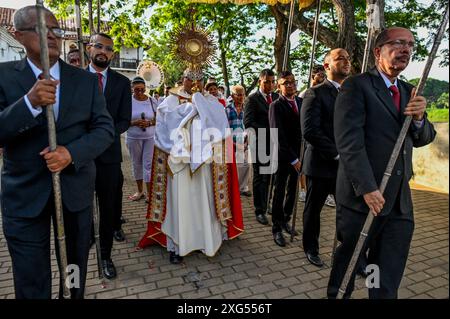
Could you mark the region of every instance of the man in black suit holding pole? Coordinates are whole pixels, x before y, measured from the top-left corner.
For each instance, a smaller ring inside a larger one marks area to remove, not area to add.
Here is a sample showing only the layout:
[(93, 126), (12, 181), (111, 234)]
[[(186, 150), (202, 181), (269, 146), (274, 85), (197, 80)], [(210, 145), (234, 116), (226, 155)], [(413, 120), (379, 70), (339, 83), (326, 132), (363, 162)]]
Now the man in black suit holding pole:
[(327, 77), (322, 83), (307, 90), (304, 97), (301, 113), (302, 132), (307, 143), (302, 170), (306, 177), (307, 192), (303, 216), (303, 248), (309, 262), (318, 267), (322, 267), (323, 263), (319, 255), (320, 214), (328, 194), (335, 194), (336, 180), (339, 156), (335, 145), (333, 125), (334, 106), (337, 95), (343, 82), (350, 73), (351, 69), (350, 57), (346, 50), (339, 48), (330, 51), (325, 55), (324, 66)]
[(121, 169), (122, 156), (121, 145), (121, 134), (127, 130), (131, 123), (131, 84), (129, 79), (113, 70), (109, 66), (114, 55), (113, 40), (109, 35), (102, 33), (92, 35), (88, 48), (91, 62), (88, 67), (89, 71), (97, 75), (99, 91), (103, 92), (106, 99), (107, 109), (114, 121), (115, 131), (115, 137), (112, 145), (96, 159), (97, 174), (96, 183), (96, 192), (98, 199), (100, 215), (100, 243), (102, 254), (102, 260), (103, 272), (106, 278), (112, 279), (117, 276), (116, 269), (111, 258), (111, 252), (114, 238), (119, 241), (125, 240), (121, 227), (123, 176)]
[[(1, 179), (1, 205), (3, 229), (12, 261), (16, 299), (51, 299), (50, 221), (55, 219), (55, 202), (52, 190), (52, 173), (60, 172), (62, 203), (68, 265), (72, 268), (76, 277), (71, 292), (71, 298), (83, 298), (86, 278), (92, 219), (92, 208), (96, 172), (94, 159), (113, 142), (114, 130), (112, 120), (106, 109), (105, 100), (98, 90), (96, 77), (84, 71), (69, 65), (59, 59), (63, 32), (51, 11), (43, 8), (46, 21), (51, 80), (41, 79), (42, 71), (39, 38), (37, 31), (37, 6), (30, 6), (19, 9), (14, 16), (15, 37), (25, 47), (27, 55), (23, 60), (0, 64), (0, 147), (4, 147), (4, 155)], [(47, 121), (43, 105), (52, 105), (56, 123), (57, 149), (51, 153), (48, 147), (49, 143)], [(62, 298), (62, 286), (61, 282), (60, 293)]]
[[(414, 227), (413, 209), (410, 188), (408, 183), (412, 175), (412, 147), (421, 147), (432, 142), (436, 134), (425, 113), (426, 101), (424, 97), (415, 95), (415, 89), (408, 83), (398, 79), (401, 72), (408, 66), (415, 44), (413, 35), (409, 30), (397, 27), (382, 30), (375, 41), (374, 52), (376, 67), (367, 72), (347, 79), (343, 84), (335, 105), (334, 121), (335, 141), (340, 158), (336, 185), (337, 213), (336, 227), (338, 240), (342, 243), (337, 248), (328, 286), (328, 298), (335, 298), (368, 213), (376, 215), (367, 238), (369, 251), (368, 262), (380, 271), (374, 274), (379, 280), (379, 286), (369, 287), (369, 298), (375, 299), (397, 298), (397, 293), (406, 264)], [(379, 190), (379, 186), (403, 123), (407, 115), (411, 115), (413, 120), (383, 195)], [(354, 286), (354, 274), (343, 297), (349, 298)]]

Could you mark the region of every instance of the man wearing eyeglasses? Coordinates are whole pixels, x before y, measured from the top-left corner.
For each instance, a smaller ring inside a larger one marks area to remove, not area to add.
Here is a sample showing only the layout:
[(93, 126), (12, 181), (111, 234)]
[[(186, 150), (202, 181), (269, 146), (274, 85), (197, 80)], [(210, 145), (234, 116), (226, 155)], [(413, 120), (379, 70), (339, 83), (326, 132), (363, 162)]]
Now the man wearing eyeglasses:
[[(268, 225), (268, 220), (266, 216), (267, 204), (267, 198), (269, 187), (270, 174), (263, 171), (268, 167), (270, 161), (260, 157), (260, 155), (269, 157), (270, 149), (270, 138), (269, 131), (270, 127), (268, 114), (270, 104), (280, 96), (273, 92), (276, 86), (275, 75), (273, 71), (269, 69), (265, 69), (260, 73), (259, 80), (259, 88), (256, 92), (249, 95), (244, 104), (244, 125), (249, 134), (249, 143), (256, 146), (256, 154), (252, 154), (253, 166), (253, 192), (256, 220), (263, 225)], [(260, 149), (259, 144), (265, 145), (265, 149)], [(257, 139), (252, 142), (252, 137)]]
[[(36, 27), (37, 21), (37, 6), (27, 6), (16, 11), (14, 16), (15, 38), (26, 48), (26, 59), (0, 64), (0, 146), (4, 147), (4, 164), (1, 177), (1, 206), (4, 231), (12, 261), (16, 299), (51, 299), (52, 275), (50, 260), (51, 219), (55, 220), (55, 212), (51, 173), (60, 173), (62, 201), (68, 264), (77, 266), (79, 271), (79, 286), (71, 289), (71, 298), (83, 298), (87, 269), (95, 176), (94, 159), (112, 143), (114, 132), (112, 120), (106, 109), (105, 99), (98, 91), (96, 77), (82, 70), (71, 66), (60, 60), (62, 32), (54, 15), (49, 10), (44, 9), (46, 25), (49, 30), (47, 34), (51, 80), (41, 79), (42, 72), (39, 37)], [(58, 145), (55, 151), (50, 152), (48, 148), (48, 131), (45, 105), (53, 105)], [(62, 282), (60, 288), (60, 299), (62, 295)]]
[(124, 234), (121, 228), (123, 175), (121, 169), (122, 156), (121, 143), (121, 134), (127, 131), (131, 123), (131, 117), (132, 101), (130, 88), (131, 84), (128, 78), (111, 69), (109, 66), (114, 56), (113, 40), (108, 34), (100, 33), (92, 36), (87, 48), (90, 59), (88, 70), (96, 75), (98, 80), (98, 89), (105, 96), (107, 108), (114, 121), (115, 131), (115, 138), (112, 145), (96, 159), (97, 174), (96, 181), (96, 193), (98, 197), (100, 216), (100, 240), (102, 265), (105, 278), (112, 279), (118, 275), (111, 257), (113, 238), (120, 242), (125, 240)]
[(278, 84), (278, 88), (281, 94), (279, 98), (271, 104), (269, 111), (269, 117), (270, 127), (278, 129), (278, 168), (275, 174), (273, 202), (272, 209), (272, 229), (274, 241), (278, 246), (284, 247), (286, 244), (285, 239), (282, 233), (283, 230), (289, 234), (293, 231), (289, 223), (296, 200), (296, 187), (301, 168), (300, 155), (300, 148), (302, 137), (300, 125), (300, 112), (302, 101), (296, 94), (297, 83), (293, 74), (289, 71), (284, 71), (279, 75)]
[[(341, 242), (336, 251), (328, 287), (328, 297), (335, 298), (368, 213), (376, 216), (368, 235), (365, 251), (369, 249), (368, 263), (378, 267), (379, 273), (374, 275), (379, 279), (379, 284), (369, 289), (369, 299), (390, 299), (397, 298), (397, 293), (406, 264), (414, 227), (413, 209), (410, 188), (408, 183), (412, 175), (412, 147), (421, 147), (432, 142), (436, 134), (425, 113), (426, 101), (424, 97), (415, 95), (415, 89), (408, 83), (397, 78), (408, 65), (414, 48), (414, 36), (408, 29), (393, 27), (382, 31), (376, 39), (373, 52), (375, 57), (376, 67), (368, 72), (348, 78), (343, 84), (335, 104), (334, 121), (334, 129), (337, 151), (340, 157), (336, 185), (337, 213), (337, 238)], [(403, 123), (407, 114), (414, 118), (383, 195), (379, 190), (379, 186)], [(354, 274), (343, 297), (349, 298), (354, 286)]]

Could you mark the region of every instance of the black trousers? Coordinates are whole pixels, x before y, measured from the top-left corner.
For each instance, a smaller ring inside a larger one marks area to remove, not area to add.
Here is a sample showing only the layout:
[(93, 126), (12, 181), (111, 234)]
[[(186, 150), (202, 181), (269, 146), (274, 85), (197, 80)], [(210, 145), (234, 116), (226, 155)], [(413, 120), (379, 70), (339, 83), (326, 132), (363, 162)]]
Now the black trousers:
[(335, 194), (336, 184), (336, 178), (325, 178), (306, 176), (307, 191), (303, 215), (303, 248), (305, 253), (318, 254), (319, 250), (320, 222), (320, 215), (326, 199), (329, 194)]
[(255, 211), (255, 215), (265, 214), (267, 207), (267, 199), (269, 188), (270, 178), (270, 174), (262, 174), (259, 169), (263, 168), (264, 170), (265, 165), (261, 165), (260, 163), (253, 163), (253, 196)]
[(290, 220), (296, 200), (295, 196), (296, 194), (296, 187), (298, 180), (298, 174), (294, 167), (289, 163), (284, 163), (280, 162), (278, 165), (278, 169), (275, 175), (274, 191), (272, 209), (272, 229), (273, 233), (282, 231), (282, 225), (286, 223)]
[[(368, 263), (379, 267), (380, 275), (380, 288), (369, 288), (369, 299), (396, 299), (398, 290), (406, 264), (413, 234), (414, 226), (413, 214), (404, 215), (400, 211), (398, 202), (388, 216), (383, 216), (375, 218), (366, 241), (367, 244), (363, 251), (369, 250)], [(338, 240), (342, 243), (338, 247), (336, 251), (330, 276), (327, 293), (329, 298), (336, 298), (339, 287), (342, 282), (345, 270), (349, 263), (367, 215), (352, 210), (348, 208), (338, 205), (336, 223)], [(354, 288), (354, 282), (355, 274), (354, 272), (343, 298), (349, 298)]]
[(124, 180), (120, 163), (108, 164), (102, 164), (96, 163), (97, 170), (96, 181), (96, 191), (99, 205), (100, 225), (100, 235), (101, 257), (103, 260), (111, 258), (111, 253), (113, 242), (113, 231), (116, 230), (117, 222), (120, 224), (120, 218), (122, 211), (122, 189)]
[[(3, 215), (3, 229), (12, 261), (16, 299), (51, 299), (52, 295), (51, 289), (52, 285), (52, 280), (50, 253), (50, 224), (53, 219), (57, 258), (59, 263), (59, 247), (56, 237), (57, 237), (54, 200), (51, 196), (46, 206), (39, 216), (32, 218), (19, 218)], [(70, 212), (63, 208), (63, 215), (68, 266), (76, 266), (79, 270), (79, 281), (75, 279), (72, 284), (79, 282), (79, 288), (70, 288), (71, 299), (83, 299), (84, 295), (89, 250), (90, 232), (92, 220), (92, 205), (84, 210), (77, 212)], [(59, 295), (62, 299), (62, 279), (60, 283)], [(77, 274), (69, 267), (68, 276)]]

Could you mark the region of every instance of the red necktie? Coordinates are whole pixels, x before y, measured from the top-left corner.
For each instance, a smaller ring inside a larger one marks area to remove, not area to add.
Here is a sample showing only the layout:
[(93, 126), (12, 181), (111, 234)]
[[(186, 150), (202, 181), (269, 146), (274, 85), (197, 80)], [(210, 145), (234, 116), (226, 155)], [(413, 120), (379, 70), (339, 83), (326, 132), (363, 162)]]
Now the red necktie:
[(268, 94), (267, 97), (267, 103), (270, 105), (272, 103), (272, 99), (271, 94)]
[(288, 100), (288, 101), (292, 108), (294, 112), (298, 115), (298, 109), (296, 104), (295, 101)]
[(398, 112), (400, 111), (400, 94), (398, 89), (397, 86), (393, 85), (392, 84), (389, 88), (392, 94), (393, 101), (396, 107)]
[(101, 93), (103, 93), (103, 75), (99, 72), (97, 72), (98, 79), (99, 91)]

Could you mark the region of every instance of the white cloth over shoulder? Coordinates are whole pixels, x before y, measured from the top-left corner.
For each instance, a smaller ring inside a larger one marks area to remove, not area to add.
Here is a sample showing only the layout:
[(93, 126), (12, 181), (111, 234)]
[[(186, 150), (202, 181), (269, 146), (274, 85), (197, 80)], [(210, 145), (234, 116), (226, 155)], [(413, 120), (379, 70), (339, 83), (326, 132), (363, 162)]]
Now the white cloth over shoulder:
[(167, 235), (168, 250), (184, 256), (198, 249), (208, 256), (214, 256), (220, 247), (223, 240), (227, 238), (227, 227), (221, 224), (216, 215), (212, 172), (210, 164), (206, 163), (213, 155), (213, 144), (221, 141), (230, 134), (228, 122), (223, 106), (214, 98), (205, 98), (201, 93), (195, 93), (192, 97), (192, 102), (186, 102), (181, 105), (177, 96), (169, 96), (158, 108), (158, 115), (156, 133), (156, 139), (158, 147), (169, 153), (168, 162), (172, 174), (168, 176), (167, 185), (167, 214), (161, 228), (162, 232)]

